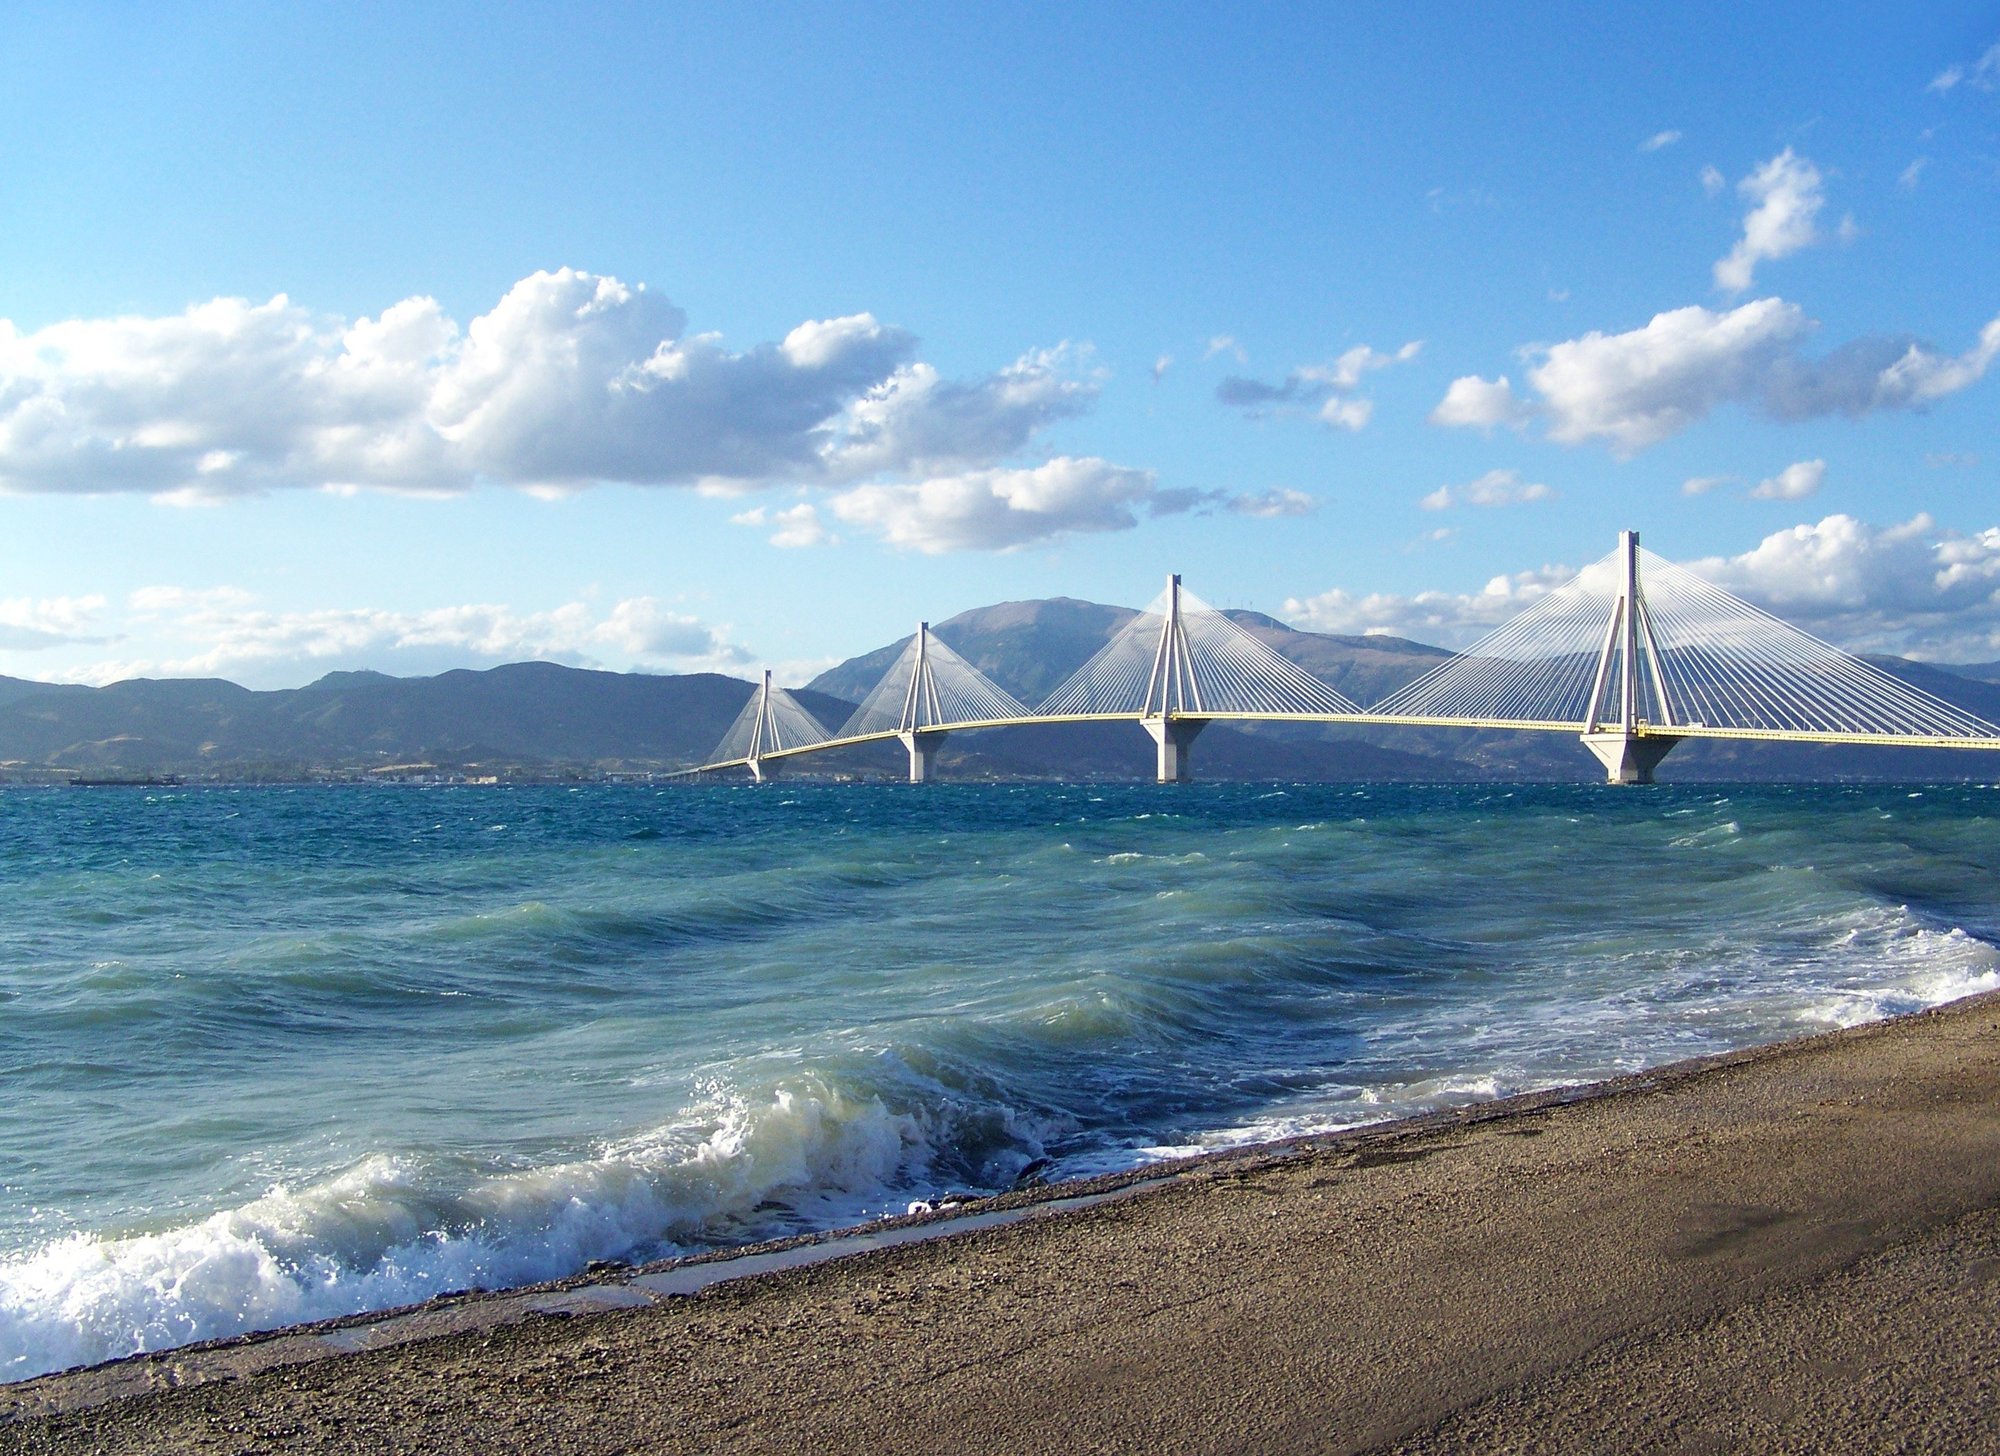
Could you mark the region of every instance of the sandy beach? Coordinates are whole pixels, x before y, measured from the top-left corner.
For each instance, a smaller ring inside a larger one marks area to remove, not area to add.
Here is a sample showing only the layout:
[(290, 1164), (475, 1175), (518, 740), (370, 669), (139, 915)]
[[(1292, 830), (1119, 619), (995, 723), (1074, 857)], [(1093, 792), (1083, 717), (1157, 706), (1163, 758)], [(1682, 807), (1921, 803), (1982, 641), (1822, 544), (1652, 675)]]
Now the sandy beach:
[(173, 1352), (0, 1389), (0, 1451), (620, 1452), (1251, 1451), (1984, 1451), (2000, 1441), (2000, 994), (1919, 1015), (1563, 1094), (1217, 1158), (1118, 1198), (821, 1263), (590, 1313), (619, 1294), (623, 1271), (525, 1317), (481, 1321), (477, 1299), (434, 1314), (436, 1336), (335, 1356), (326, 1338), (268, 1337), (223, 1351), (245, 1373), (173, 1387), (204, 1368)]

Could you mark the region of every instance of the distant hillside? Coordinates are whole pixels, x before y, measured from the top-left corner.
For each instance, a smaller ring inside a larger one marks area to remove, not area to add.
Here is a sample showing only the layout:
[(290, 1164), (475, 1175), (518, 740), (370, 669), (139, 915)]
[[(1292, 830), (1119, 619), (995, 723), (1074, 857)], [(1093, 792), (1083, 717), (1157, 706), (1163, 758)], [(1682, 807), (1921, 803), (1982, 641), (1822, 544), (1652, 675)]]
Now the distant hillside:
[[(671, 676), (597, 672), (538, 662), (401, 679), (374, 672), (338, 672), (300, 689), (258, 693), (221, 680), (137, 680), (96, 688), (0, 678), (0, 776), (15, 778), (163, 774), (246, 780), (368, 774), (422, 764), (446, 773), (533, 777), (671, 770), (707, 759), (752, 692), (748, 682), (714, 674)], [(1595, 762), (1568, 735), (1258, 724), (1210, 726), (1193, 748), (1196, 777), (1257, 779), (1582, 780), (1597, 776)], [(1022, 700), (1034, 706), (1136, 615), (1129, 609), (1059, 597), (976, 608), (935, 626), (936, 635)], [(1663, 777), (1686, 779), (2000, 778), (1994, 757), (1956, 752), (1689, 742), (1665, 761)], [(1021, 727), (953, 737), (940, 754), (946, 777), (1146, 777), (1152, 772), (1152, 745), (1135, 724)], [(1393, 637), (1304, 633), (1258, 613), (1231, 612), (1242, 628), (1366, 707), (1447, 658), (1444, 649)], [(903, 638), (825, 672), (798, 696), (830, 729), (837, 729), (902, 650)], [(1878, 667), (2000, 722), (2000, 663), (1949, 670), (1883, 657)], [(791, 766), (794, 774), (896, 777), (905, 770), (900, 749), (887, 745), (808, 758)]]
[[(220, 680), (133, 680), (95, 689), (0, 679), (0, 767), (105, 774), (167, 773), (260, 778), (293, 778), (336, 769), (364, 771), (389, 765), (429, 764), (446, 771), (536, 775), (685, 766), (706, 757), (750, 696), (750, 684), (716, 674), (664, 676), (589, 671), (545, 663), (520, 663), (482, 671), (459, 670), (431, 677), (397, 678), (366, 672), (335, 673), (301, 689), (258, 693)], [(842, 717), (848, 706), (810, 693), (804, 699), (815, 712)]]

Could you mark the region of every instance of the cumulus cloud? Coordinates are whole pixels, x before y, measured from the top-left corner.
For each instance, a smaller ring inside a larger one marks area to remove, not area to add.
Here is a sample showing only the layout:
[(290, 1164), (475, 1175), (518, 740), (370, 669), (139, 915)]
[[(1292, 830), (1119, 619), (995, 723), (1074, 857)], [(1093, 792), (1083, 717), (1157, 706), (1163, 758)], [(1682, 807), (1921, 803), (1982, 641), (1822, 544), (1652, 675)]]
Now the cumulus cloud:
[(1154, 383), (1159, 384), (1174, 362), (1173, 355), (1162, 352), (1156, 359), (1151, 370), (1151, 376)]
[(1505, 381), (1457, 380), (1431, 418), (1441, 424), (1483, 426), (1533, 410), (1544, 416), (1549, 437), (1563, 443), (1602, 442), (1626, 456), (1678, 434), (1726, 403), (1742, 403), (1780, 420), (1799, 421), (1838, 413), (1856, 417), (1880, 410), (1921, 408), (1977, 383), (2000, 353), (2000, 316), (1985, 325), (1971, 350), (1952, 356), (1906, 336), (1855, 340), (1818, 359), (1806, 358), (1800, 348), (1817, 326), (1795, 305), (1769, 297), (1720, 312), (1696, 305), (1659, 314), (1641, 328), (1613, 335), (1597, 332), (1540, 349), (1527, 379), (1541, 397), (1530, 406), (1520, 405)]
[(1082, 412), (1096, 395), (1096, 382), (1079, 379), (1070, 372), (1076, 352), (1065, 345), (1025, 355), (991, 377), (971, 382), (945, 381), (932, 366), (920, 362), (903, 367), (850, 405), (834, 425), (834, 439), (820, 452), (830, 477), (847, 480), (884, 473), (935, 473), (994, 461), (1018, 451), (1043, 427)]
[(1530, 606), (1575, 575), (1574, 569), (1558, 565), (1492, 578), (1481, 592), (1464, 594), (1430, 590), (1407, 596), (1387, 593), (1356, 594), (1337, 588), (1309, 597), (1287, 599), (1281, 614), (1292, 625), (1308, 630), (1344, 635), (1394, 635), (1452, 648), (1462, 648)]
[(1533, 409), (1515, 397), (1509, 378), (1504, 375), (1492, 382), (1474, 375), (1453, 380), (1444, 398), (1428, 417), (1432, 423), (1445, 426), (1491, 429), (1497, 425), (1523, 426), (1533, 413)]
[(1493, 508), (1551, 499), (1556, 494), (1547, 484), (1523, 482), (1517, 469), (1494, 469), (1464, 485), (1441, 487), (1422, 498), (1419, 506), (1426, 511), (1438, 511), (1460, 506)]
[(263, 304), (220, 298), (173, 316), (74, 320), (26, 333), (0, 320), (0, 492), (139, 492), (180, 504), (304, 486), (454, 493), (485, 483), (564, 492), (611, 480), (641, 485), (843, 483), (877, 472), (921, 473), (993, 461), (1023, 446), (1036, 430), (1088, 407), (1097, 385), (1072, 373), (1075, 356), (1065, 348), (1027, 355), (989, 378), (952, 382), (915, 357), (914, 338), (865, 314), (801, 323), (778, 342), (731, 351), (713, 334), (687, 334), (683, 311), (644, 287), (565, 268), (523, 278), (489, 311), (460, 328), (432, 298), (411, 298), (353, 322), (317, 316), (281, 295)]
[(1643, 152), (1655, 152), (1671, 146), (1681, 140), (1683, 135), (1681, 131), (1669, 129), (1657, 132), (1641, 143), (1639, 149)]
[(1707, 494), (1725, 485), (1732, 483), (1735, 477), (1727, 475), (1694, 476), (1684, 481), (1681, 489), (1683, 494), (1689, 496), (1698, 496)]
[(1727, 187), (1727, 179), (1721, 171), (1711, 164), (1703, 167), (1699, 175), (1704, 191), (1711, 197), (1719, 196)]
[(335, 669), (366, 667), (407, 674), (535, 659), (578, 665), (709, 670), (740, 668), (750, 659), (723, 631), (651, 597), (624, 598), (605, 610), (578, 600), (541, 612), (523, 612), (498, 604), (449, 605), (414, 611), (367, 608), (334, 608), (282, 611), (260, 607), (254, 595), (231, 587), (197, 589), (155, 585), (132, 592), (119, 640), (140, 650), (117, 660), (102, 660), (59, 674), (67, 679), (100, 683), (140, 676), (223, 676), (255, 685), (290, 686)]
[(1743, 221), (1743, 235), (1729, 253), (1713, 266), (1717, 289), (1739, 294), (1751, 287), (1755, 266), (1762, 261), (1784, 258), (1819, 240), (1814, 220), (1824, 204), (1823, 177), (1814, 165), (1787, 148), (1738, 182), (1738, 193), (1753, 204)]
[(932, 555), (961, 549), (1005, 551), (1045, 542), (1065, 535), (1131, 529), (1158, 490), (1153, 473), (1121, 467), (1097, 458), (1059, 457), (1037, 467), (983, 469), (929, 478), (912, 484), (864, 484), (833, 495), (828, 503), (836, 518), (896, 546)]
[[(1684, 562), (1691, 571), (1809, 632), (1848, 650), (1900, 654), (1941, 663), (2000, 659), (2000, 525), (1968, 534), (1940, 529), (1927, 514), (1891, 526), (1876, 526), (1845, 515), (1774, 532), (1746, 553)], [(1386, 633), (1462, 649), (1576, 575), (1572, 566), (1550, 565), (1494, 578), (1480, 591), (1461, 594), (1432, 591), (1409, 596), (1332, 591), (1286, 601), (1283, 615), (1296, 626), (1341, 634)]]
[(1544, 398), (1551, 437), (1567, 443), (1601, 438), (1629, 452), (1680, 432), (1723, 401), (1745, 395), (1809, 331), (1810, 323), (1797, 307), (1774, 298), (1760, 300), (1720, 315), (1698, 305), (1657, 315), (1643, 328), (1614, 336), (1595, 332), (1550, 347), (1528, 377)]
[(1362, 344), (1348, 349), (1332, 365), (1299, 367), (1276, 384), (1240, 376), (1228, 376), (1216, 386), (1217, 400), (1254, 418), (1277, 412), (1308, 412), (1332, 427), (1356, 431), (1364, 427), (1372, 416), (1373, 402), (1353, 394), (1367, 374), (1414, 359), (1422, 348), (1421, 341), (1412, 341), (1389, 353)]
[(1751, 498), (1774, 500), (1796, 500), (1808, 497), (1817, 492), (1823, 483), (1827, 464), (1822, 458), (1792, 463), (1776, 475), (1762, 480), (1750, 491)]
[(2000, 656), (2000, 526), (1966, 534), (1942, 529), (1926, 514), (1899, 524), (1879, 527), (1840, 513), (1771, 534), (1752, 550), (1733, 557), (1711, 557), (1685, 563), (1691, 570), (1825, 639), (1850, 650), (1890, 652), (1943, 662), (1988, 661)]

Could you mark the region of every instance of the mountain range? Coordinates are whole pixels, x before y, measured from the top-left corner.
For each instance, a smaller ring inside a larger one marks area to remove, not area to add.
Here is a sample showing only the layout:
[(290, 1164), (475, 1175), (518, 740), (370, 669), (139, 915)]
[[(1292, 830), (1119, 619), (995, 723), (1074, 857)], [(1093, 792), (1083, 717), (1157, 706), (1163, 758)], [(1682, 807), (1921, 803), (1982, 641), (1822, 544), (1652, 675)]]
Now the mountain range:
[[(93, 688), (0, 677), (0, 780), (37, 781), (169, 774), (235, 781), (447, 775), (540, 779), (670, 771), (707, 759), (749, 697), (750, 684), (727, 676), (622, 674), (532, 662), (404, 679), (371, 672), (337, 672), (299, 689), (257, 692), (220, 679), (139, 679)], [(1565, 735), (1322, 726), (1217, 724), (1204, 731), (1193, 752), (1196, 777), (1277, 779), (1580, 780), (1596, 776), (1595, 762)], [(1124, 608), (1058, 597), (978, 608), (936, 625), (932, 632), (1022, 701), (1035, 705), (1136, 615)], [(996, 729), (947, 740), (938, 767), (948, 777), (1147, 777), (1152, 745), (1134, 725), (1121, 723)], [(1943, 750), (1866, 749), (1702, 742), (1680, 745), (1661, 774), (1686, 779), (1962, 778), (1992, 775), (1988, 756)], [(1228, 613), (1242, 629), (1362, 704), (1374, 703), (1450, 655), (1443, 649), (1399, 638), (1305, 633), (1253, 611)], [(802, 704), (835, 731), (892, 664), (906, 639), (842, 662), (796, 693)], [(2000, 663), (1949, 670), (1894, 658), (1877, 658), (1876, 665), (1985, 717), (2000, 720)], [(894, 777), (902, 770), (900, 749), (889, 745), (813, 757), (796, 765), (801, 774)]]

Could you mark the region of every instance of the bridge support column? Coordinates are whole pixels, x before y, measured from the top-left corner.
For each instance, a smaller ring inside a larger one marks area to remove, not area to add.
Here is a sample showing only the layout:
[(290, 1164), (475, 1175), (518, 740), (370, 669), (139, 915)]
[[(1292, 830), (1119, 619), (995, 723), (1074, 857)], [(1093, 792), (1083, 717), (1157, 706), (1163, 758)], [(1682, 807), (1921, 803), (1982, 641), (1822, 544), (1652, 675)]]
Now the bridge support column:
[(910, 731), (896, 735), (909, 754), (909, 782), (916, 784), (927, 782), (933, 776), (936, 752), (946, 736), (944, 732)]
[(1653, 784), (1655, 768), (1682, 739), (1664, 735), (1640, 736), (1620, 730), (1581, 734), (1581, 741), (1606, 768), (1608, 782), (1614, 784)]
[(748, 768), (754, 782), (761, 784), (773, 780), (778, 774), (780, 761), (776, 760), (766, 761), (760, 757), (750, 757), (747, 762)]
[(1161, 783), (1179, 783), (1189, 781), (1189, 754), (1192, 743), (1207, 721), (1159, 717), (1142, 719), (1142, 725), (1157, 745), (1157, 781)]

